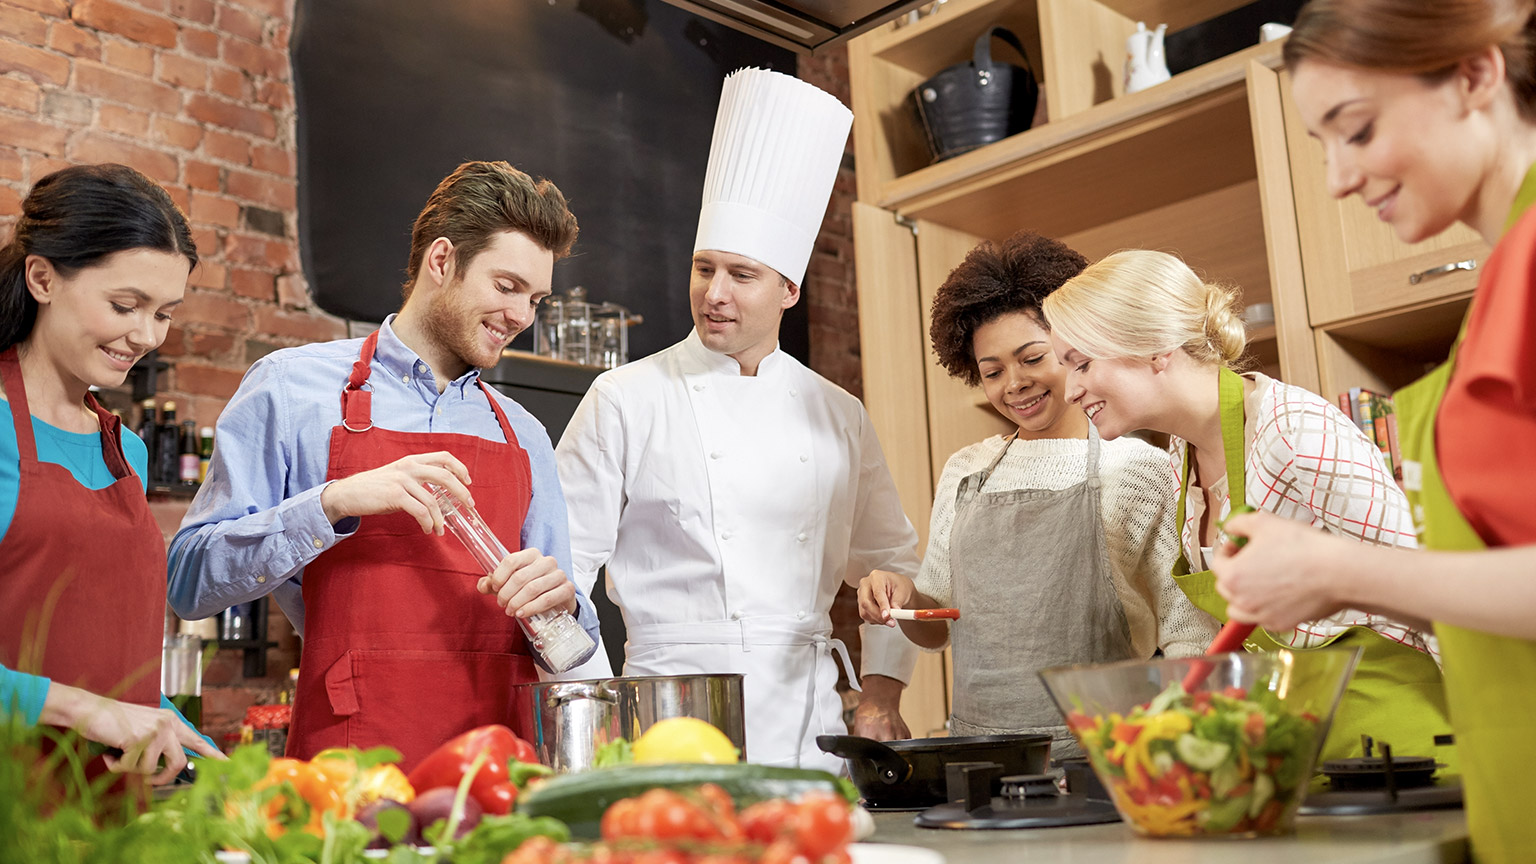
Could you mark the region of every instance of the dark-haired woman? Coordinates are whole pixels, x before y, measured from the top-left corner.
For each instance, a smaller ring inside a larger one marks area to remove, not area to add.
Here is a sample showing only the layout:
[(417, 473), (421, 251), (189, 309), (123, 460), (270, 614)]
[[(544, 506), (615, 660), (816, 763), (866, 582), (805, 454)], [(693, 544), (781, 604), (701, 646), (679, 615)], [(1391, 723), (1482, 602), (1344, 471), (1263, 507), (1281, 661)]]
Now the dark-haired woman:
[(163, 189), (121, 164), (69, 167), (42, 178), (27, 195), (12, 239), (0, 254), (0, 599), (0, 714), (20, 714), (27, 722), (73, 728), (86, 738), (123, 751), (105, 758), (110, 770), (153, 775), (150, 782), (167, 783), (187, 763), (183, 748), (214, 756), (218, 751), (163, 703), (159, 685), (166, 579), (164, 541), (145, 499), (146, 447), (98, 403), (88, 388), (120, 386), (136, 361), (163, 341), (197, 255), (185, 220)]
[(1348, 606), (1368, 605), (1398, 616), (1433, 620), (1443, 660), (1446, 693), (1463, 775), (1474, 855), (1480, 862), (1526, 861), (1536, 847), (1536, 788), (1528, 780), (1536, 764), (1536, 512), (1531, 491), (1536, 479), (1536, 233), (1536, 6), (1531, 0), (1313, 0), (1302, 11), (1284, 50), (1300, 115), (1327, 155), (1329, 191), (1339, 198), (1358, 194), (1405, 243), (1427, 240), (1459, 222), (1477, 231), (1495, 249), (1483, 268), (1465, 325), (1447, 363), (1396, 395), (1405, 480), (1424, 551), (1408, 552), (1344, 543), (1259, 514), (1229, 522), (1229, 531), (1249, 537), (1245, 550), (1216, 562), (1218, 584), (1234, 617), (1280, 628)]
[(1085, 258), (1056, 241), (1022, 231), (998, 246), (988, 242), (973, 250), (941, 286), (934, 300), (930, 333), (936, 355), (951, 375), (982, 389), (995, 410), (1017, 428), (961, 449), (948, 460), (936, 490), (927, 549), (917, 580), (878, 570), (860, 583), (861, 614), (870, 623), (888, 623), (887, 609), (959, 606), (963, 617), (951, 628), (943, 622), (901, 622), (905, 634), (919, 645), (934, 651), (954, 639), (955, 683), (951, 730), (957, 736), (1048, 731), (1058, 758), (1078, 751), (1034, 672), (1051, 665), (1151, 658), (1159, 650), (1172, 657), (1199, 654), (1216, 633), (1216, 622), (1184, 598), (1169, 576), (1178, 549), (1173, 517), (1174, 483), (1165, 453), (1139, 439), (1101, 440), (1080, 408), (1066, 402), (1065, 368), (1053, 354), (1040, 305), (1045, 296), (1086, 267)]

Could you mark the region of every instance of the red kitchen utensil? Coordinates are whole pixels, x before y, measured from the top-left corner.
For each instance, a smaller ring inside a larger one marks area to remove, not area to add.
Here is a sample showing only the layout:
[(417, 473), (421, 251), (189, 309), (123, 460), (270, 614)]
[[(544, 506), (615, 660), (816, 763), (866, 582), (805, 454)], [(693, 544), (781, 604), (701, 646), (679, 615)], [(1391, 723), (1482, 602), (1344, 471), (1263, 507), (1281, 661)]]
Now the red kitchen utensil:
[(916, 610), (896, 609), (887, 610), (890, 618), (900, 620), (926, 621), (931, 620), (958, 620), (960, 616), (960, 610), (953, 608), (940, 608), (938, 609), (920, 609)]
[[(1255, 624), (1247, 624), (1229, 620), (1222, 627), (1208, 648), (1206, 654), (1211, 655), (1238, 650), (1255, 628)], [(1185, 693), (1191, 692), (1203, 682), (1212, 670), (1212, 665), (1201, 662), (1192, 665), (1183, 682)], [(1232, 509), (1227, 518), (1243, 513), (1253, 512), (1252, 507), (1240, 506)], [(1225, 533), (1223, 519), (1223, 529), (1219, 535), (1215, 545), (1220, 548), (1228, 539)], [(1231, 542), (1239, 549), (1246, 545), (1247, 538), (1239, 536)]]
[[(1255, 624), (1233, 621), (1228, 621), (1220, 630), (1208, 648), (1206, 654), (1211, 655), (1238, 650), (1255, 628)], [(1183, 682), (1185, 693), (1192, 692), (1202, 684), (1213, 668), (1210, 663), (1198, 662), (1192, 665)]]

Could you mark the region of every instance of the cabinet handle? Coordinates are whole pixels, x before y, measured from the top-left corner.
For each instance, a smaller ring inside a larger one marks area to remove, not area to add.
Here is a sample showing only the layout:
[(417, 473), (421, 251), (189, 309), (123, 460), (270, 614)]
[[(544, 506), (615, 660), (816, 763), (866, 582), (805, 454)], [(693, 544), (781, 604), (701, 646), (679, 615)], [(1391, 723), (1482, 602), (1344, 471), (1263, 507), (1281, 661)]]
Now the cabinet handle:
[(1471, 271), (1476, 269), (1478, 263), (1474, 258), (1447, 264), (1412, 274), (1408, 278), (1409, 284), (1416, 285), (1425, 279), (1458, 271)]

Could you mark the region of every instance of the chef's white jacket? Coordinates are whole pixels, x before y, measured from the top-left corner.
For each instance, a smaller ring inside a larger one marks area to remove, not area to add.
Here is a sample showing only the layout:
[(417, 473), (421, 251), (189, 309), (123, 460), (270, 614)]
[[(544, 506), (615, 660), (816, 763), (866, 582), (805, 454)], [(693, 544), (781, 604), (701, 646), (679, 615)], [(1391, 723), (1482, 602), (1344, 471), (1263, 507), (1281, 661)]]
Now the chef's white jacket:
[[(915, 576), (917, 535), (903, 510), (867, 413), (857, 399), (778, 349), (760, 363), (757, 376), (742, 376), (736, 360), (708, 350), (693, 332), (665, 351), (601, 374), (586, 394), (557, 447), (557, 464), (569, 512), (574, 582), (589, 591), (601, 566), (608, 565), (608, 594), (622, 610), (627, 632), (625, 675), (743, 673), (748, 759), (755, 763), (841, 769), (841, 760), (820, 752), (815, 735), (844, 732), (833, 654), (847, 655), (832, 637), (829, 611), (840, 582), (853, 584), (876, 568)], [(908, 681), (917, 651), (895, 628), (865, 626), (862, 631), (864, 672)]]

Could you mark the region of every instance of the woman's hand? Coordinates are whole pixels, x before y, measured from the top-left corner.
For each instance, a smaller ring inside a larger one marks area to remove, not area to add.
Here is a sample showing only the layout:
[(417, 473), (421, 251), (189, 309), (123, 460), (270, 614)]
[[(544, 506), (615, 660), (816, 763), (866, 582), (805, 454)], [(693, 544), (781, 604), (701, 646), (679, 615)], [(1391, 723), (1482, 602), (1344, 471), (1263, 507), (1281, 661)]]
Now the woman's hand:
[(320, 501), (326, 517), (333, 525), (343, 518), (406, 512), (420, 524), (424, 533), (443, 535), (445, 524), (443, 515), (427, 483), (445, 487), (452, 496), (469, 506), (475, 505), (467, 487), (471, 481), (466, 467), (450, 453), (440, 451), (407, 456), (383, 466), (328, 483), (321, 492)]
[(1286, 632), (1305, 622), (1321, 619), (1346, 607), (1338, 581), (1345, 568), (1325, 566), (1348, 557), (1361, 544), (1338, 538), (1294, 520), (1285, 519), (1264, 511), (1231, 516), (1224, 524), (1226, 535), (1247, 537), (1246, 546), (1239, 550), (1230, 540), (1219, 549), (1212, 568), (1215, 573), (1217, 590), (1228, 602), (1228, 618), (1247, 623), (1255, 623), (1271, 631)]
[(45, 724), (72, 728), (85, 738), (124, 751), (122, 756), (104, 755), (106, 766), (114, 772), (152, 775), (148, 781), (155, 785), (169, 783), (189, 761), (183, 747), (200, 755), (223, 759), (224, 755), (205, 740), (172, 711), (116, 701), (78, 688), (52, 683), (38, 722)]
[(875, 570), (861, 580), (858, 590), (859, 609), (861, 617), (867, 623), (895, 626), (896, 622), (888, 617), (886, 610), (893, 608), (900, 609), (907, 608), (917, 593), (912, 579), (903, 575), (883, 570)]
[(544, 555), (536, 548), (527, 548), (508, 555), (493, 573), (480, 579), (476, 587), (482, 594), (495, 595), (496, 602), (511, 615), (525, 618), (542, 612), (559, 609), (574, 614), (576, 610), (575, 587), (553, 557)]

